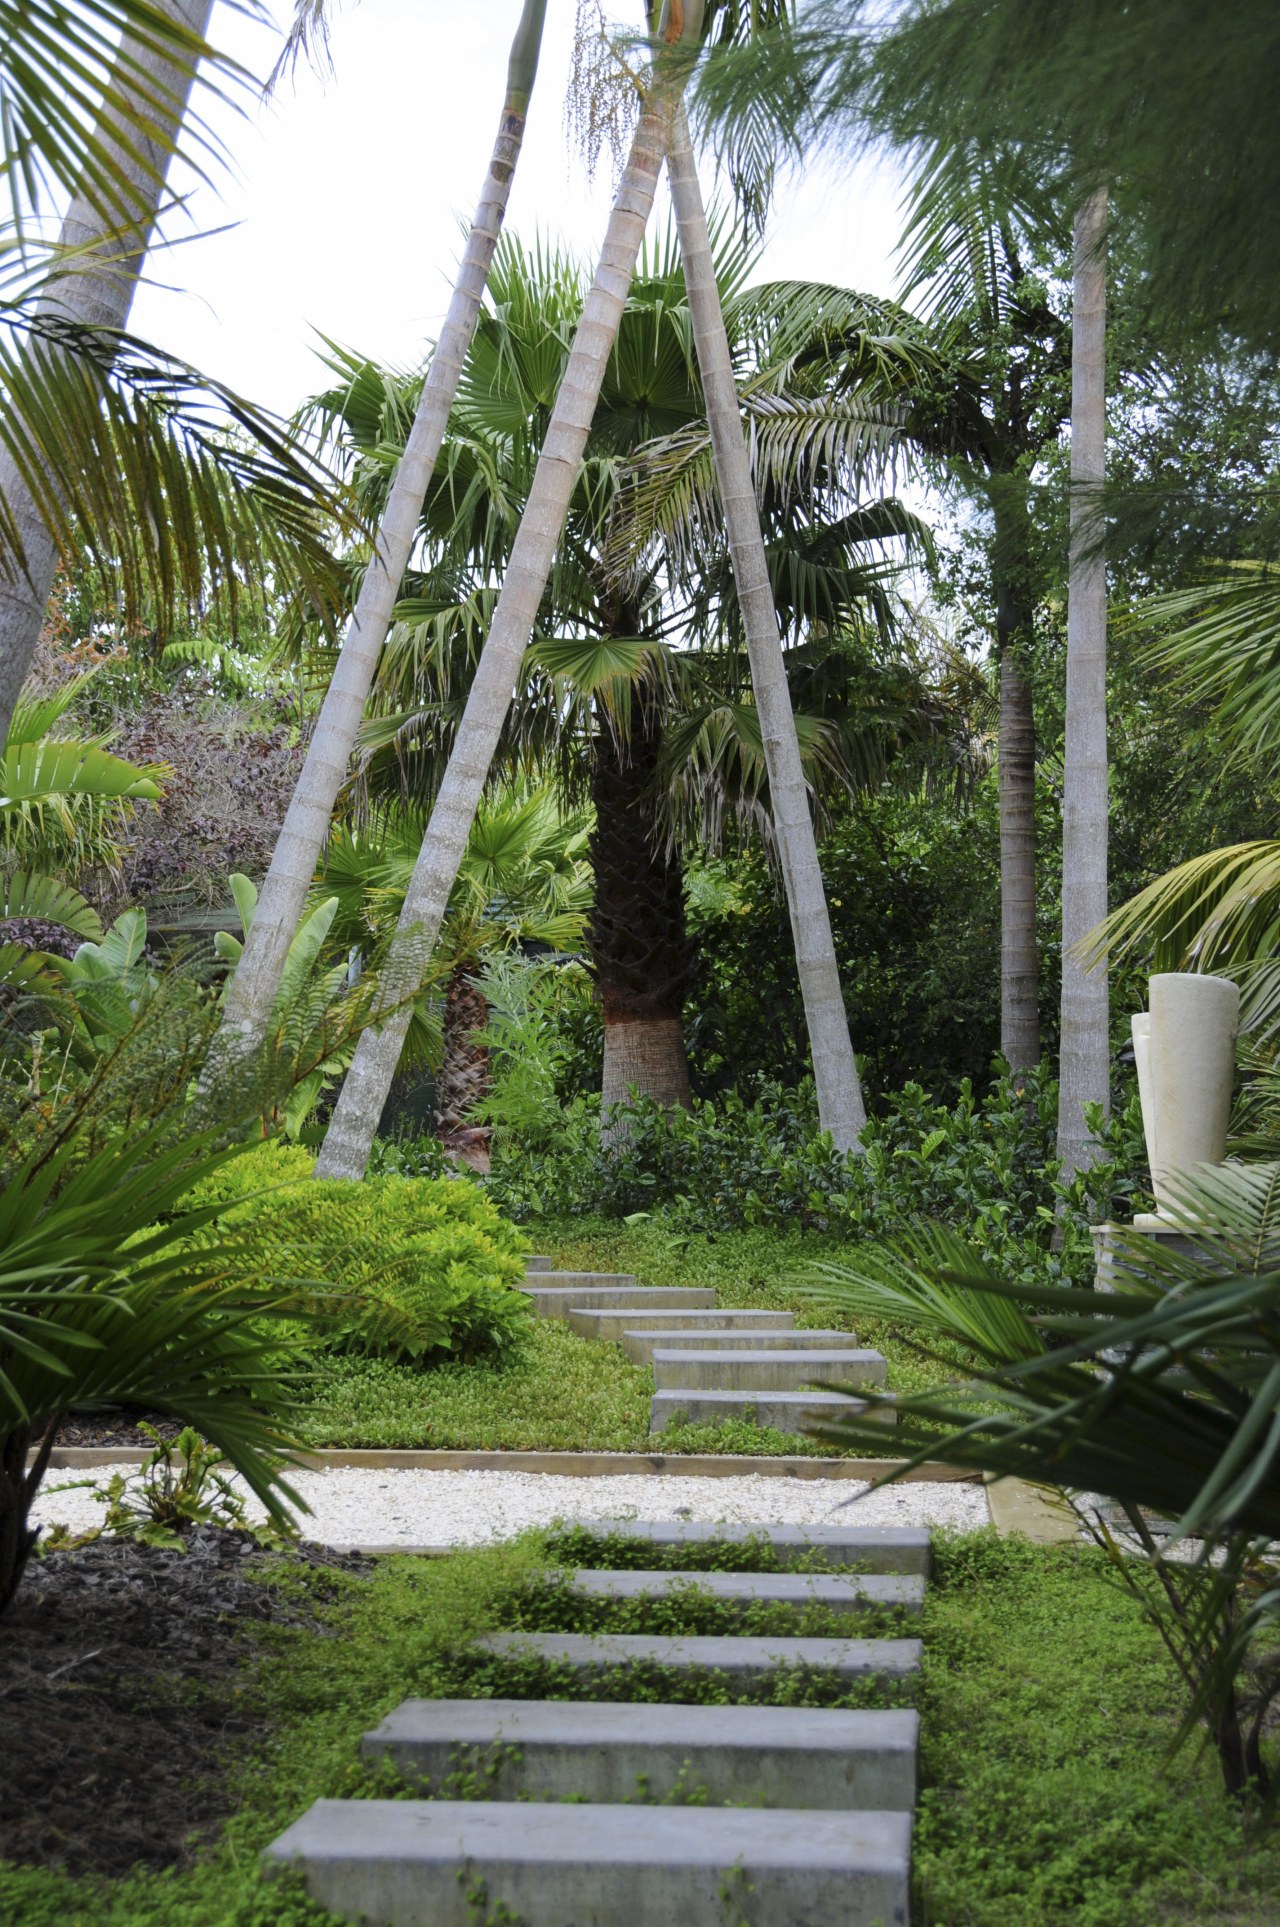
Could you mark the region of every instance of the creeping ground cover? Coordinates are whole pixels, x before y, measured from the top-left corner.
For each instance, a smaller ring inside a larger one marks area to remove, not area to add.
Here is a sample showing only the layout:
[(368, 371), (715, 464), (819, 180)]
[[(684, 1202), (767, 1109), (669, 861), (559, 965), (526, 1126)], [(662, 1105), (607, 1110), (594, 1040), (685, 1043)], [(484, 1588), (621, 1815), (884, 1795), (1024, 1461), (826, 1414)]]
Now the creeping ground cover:
[[(607, 1565), (627, 1558), (621, 1542), (555, 1534), (435, 1559), (305, 1561), (204, 1534), (190, 1551), (100, 1545), (48, 1557), (0, 1655), (0, 1694), (24, 1715), (15, 1730), (67, 1734), (59, 1769), (38, 1774), (20, 1743), (0, 1763), (0, 1918), (30, 1927), (319, 1927), (330, 1919), (292, 1885), (260, 1882), (258, 1852), (317, 1797), (395, 1796), (408, 1788), (359, 1762), (359, 1737), (407, 1695), (556, 1695), (584, 1688), (546, 1667), (467, 1652), (471, 1636), (500, 1627), (621, 1628), (635, 1605), (604, 1608), (538, 1576), (543, 1563)], [(1176, 1725), (1176, 1681), (1157, 1635), (1090, 1549), (1001, 1541), (992, 1532), (940, 1537), (923, 1619), (922, 1752), (913, 1919), (930, 1927), (1263, 1927), (1280, 1910), (1280, 1853), (1272, 1839), (1252, 1839), (1221, 1795), (1213, 1761), (1186, 1751), (1169, 1764), (1164, 1753)], [(615, 1698), (724, 1700), (723, 1678), (618, 1671), (588, 1689)], [(158, 1760), (167, 1793), (135, 1827), (128, 1857), (111, 1849), (109, 1773), (143, 1786)], [(786, 1704), (846, 1704), (849, 1686), (813, 1673), (778, 1676), (772, 1690)], [(660, 1608), (672, 1631), (718, 1626), (717, 1612), (691, 1588)], [(153, 1646), (155, 1666), (125, 1666), (116, 1632)], [(438, 1790), (447, 1798), (488, 1797), (482, 1770)], [(191, 1636), (173, 1633), (181, 1593)]]

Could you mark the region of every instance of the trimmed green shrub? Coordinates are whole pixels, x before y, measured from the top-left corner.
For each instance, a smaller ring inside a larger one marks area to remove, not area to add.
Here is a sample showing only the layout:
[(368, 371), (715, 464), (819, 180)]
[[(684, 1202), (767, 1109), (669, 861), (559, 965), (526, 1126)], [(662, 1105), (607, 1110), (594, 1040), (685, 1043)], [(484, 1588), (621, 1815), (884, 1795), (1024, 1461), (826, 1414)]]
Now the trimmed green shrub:
[(466, 1181), (380, 1175), (355, 1183), (311, 1179), (312, 1153), (274, 1141), (232, 1162), (192, 1190), (185, 1205), (230, 1207), (220, 1223), (243, 1233), (258, 1277), (330, 1292), (330, 1310), (321, 1296), (323, 1342), (338, 1350), (375, 1354), (426, 1364), (444, 1356), (472, 1357), (514, 1346), (527, 1328), (529, 1302), (516, 1288), (523, 1278), (527, 1241), (480, 1188)]
[(1057, 1083), (1044, 1067), (1015, 1083), (1006, 1075), (980, 1099), (965, 1079), (953, 1104), (938, 1104), (919, 1084), (908, 1084), (863, 1130), (863, 1156), (842, 1155), (818, 1128), (812, 1085), (795, 1090), (765, 1084), (750, 1104), (734, 1093), (671, 1110), (642, 1099), (625, 1108), (628, 1136), (605, 1150), (599, 1142), (599, 1101), (580, 1100), (567, 1111), (562, 1131), (552, 1144), (497, 1135), (489, 1192), (513, 1218), (592, 1214), (621, 1220), (645, 1212), (671, 1220), (682, 1229), (713, 1232), (739, 1227), (833, 1231), (878, 1238), (922, 1218), (940, 1218), (996, 1260), (1009, 1276), (1043, 1284), (1046, 1274), (1084, 1281), (1094, 1264), (1087, 1226), (1100, 1217), (1128, 1218), (1145, 1160), (1136, 1091), (1123, 1092), (1101, 1135), (1107, 1156), (1066, 1190), (1057, 1182)]

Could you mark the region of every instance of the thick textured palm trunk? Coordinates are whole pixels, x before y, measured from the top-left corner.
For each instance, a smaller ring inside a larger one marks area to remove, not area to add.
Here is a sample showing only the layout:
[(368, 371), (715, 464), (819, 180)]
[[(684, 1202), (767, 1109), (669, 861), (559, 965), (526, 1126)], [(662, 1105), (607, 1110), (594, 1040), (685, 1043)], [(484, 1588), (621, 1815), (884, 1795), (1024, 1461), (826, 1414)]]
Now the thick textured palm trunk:
[(423, 505), (476, 326), (519, 155), (542, 37), (547, 0), (526, 0), (509, 62), (507, 93), (487, 175), (445, 321), (379, 527), (376, 544), (260, 895), (252, 928), (225, 997), (224, 1036), (255, 1044), (265, 1033), (287, 957), (325, 841), (411, 551)]
[[(683, 82), (683, 69), (657, 73), (641, 114), (612, 210), (598, 267), (578, 326), (492, 620), (406, 897), (389, 963), (436, 940), (521, 669), (578, 478), (602, 382), (630, 288)], [(318, 1177), (360, 1178), (363, 1174), (410, 1019), (406, 1007), (364, 1032), (345, 1080), (315, 1170)], [(678, 12), (685, 42), (696, 45), (701, 31), (702, 0), (689, 0)]]
[(490, 1053), (485, 1045), (477, 1041), (477, 1034), (485, 1029), (490, 1016), (488, 1001), (473, 980), (474, 961), (463, 962), (455, 968), (446, 993), (443, 1029), (443, 1057), (436, 1083), (435, 1127), (438, 1135), (448, 1147), (455, 1143), (460, 1133), (469, 1131), (472, 1110), (488, 1093), (491, 1082)]
[(626, 1124), (615, 1112), (632, 1091), (668, 1107), (688, 1103), (690, 1091), (682, 1021), (683, 1007), (694, 964), (694, 952), (686, 932), (682, 865), (658, 821), (655, 789), (662, 728), (656, 704), (638, 691), (633, 698), (631, 724), (624, 739), (605, 728), (596, 744), (593, 777), (594, 827), (589, 848), (595, 879), (595, 898), (588, 931), (604, 1025), (601, 1137), (606, 1144), (626, 1136)]
[(1107, 196), (1099, 190), (1080, 208), (1075, 222), (1072, 358), (1071, 499), (1064, 771), (1062, 973), (1060, 1085), (1057, 1147), (1066, 1179), (1093, 1161), (1097, 1148), (1084, 1117), (1085, 1104), (1108, 1105), (1110, 1064), (1108, 980), (1104, 964), (1087, 971), (1073, 953), (1082, 940), (1104, 920), (1108, 905), (1108, 772), (1106, 690), (1106, 577), (1101, 518), (1105, 459), (1106, 234)]
[[(116, 98), (143, 102), (156, 131), (149, 139), (130, 126), (127, 139), (120, 137), (121, 118), (104, 105), (101, 127), (121, 179), (119, 216), (109, 221), (82, 196), (72, 201), (62, 226), (59, 243), (79, 256), (76, 268), (57, 278), (39, 304), (41, 314), (113, 334), (124, 328), (165, 189), (166, 169), (194, 80), (194, 68), (177, 57), (162, 60), (154, 47), (126, 37), (109, 92)], [(4, 742), (38, 640), (59, 557), (30, 488), (8, 451), (0, 451), (0, 492), (22, 544), (22, 560), (0, 572), (0, 742)], [(213, 0), (160, 0), (167, 14), (199, 43), (204, 41)]]
[(1026, 583), (1028, 530), (1024, 510), (998, 493), (995, 498), (995, 546), (993, 563), (999, 676), (998, 762), (1001, 893), (1001, 1051), (1016, 1074), (1036, 1066), (1040, 1055), (1038, 952), (1036, 919), (1035, 726), (1032, 693), (1025, 650), (1031, 639), (1031, 617)]
[(765, 550), (692, 145), (682, 108), (677, 115), (668, 169), (699, 366), (769, 778), (771, 814), (788, 903), (822, 1125), (840, 1150), (856, 1150), (866, 1116), (842, 993), (795, 724), (790, 701)]

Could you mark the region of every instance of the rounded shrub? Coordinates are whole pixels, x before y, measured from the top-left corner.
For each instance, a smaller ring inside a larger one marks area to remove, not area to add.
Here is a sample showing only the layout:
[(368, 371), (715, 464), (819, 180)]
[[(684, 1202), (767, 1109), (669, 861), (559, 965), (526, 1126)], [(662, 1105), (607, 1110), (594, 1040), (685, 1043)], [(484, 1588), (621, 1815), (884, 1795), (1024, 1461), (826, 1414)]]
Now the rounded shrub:
[(185, 1205), (220, 1207), (219, 1237), (232, 1233), (246, 1265), (266, 1285), (295, 1290), (329, 1346), (427, 1364), (444, 1356), (469, 1357), (515, 1345), (528, 1327), (529, 1303), (520, 1291), (527, 1241), (478, 1186), (462, 1180), (378, 1175), (356, 1182), (311, 1179), (312, 1153), (274, 1141), (231, 1161), (188, 1194)]

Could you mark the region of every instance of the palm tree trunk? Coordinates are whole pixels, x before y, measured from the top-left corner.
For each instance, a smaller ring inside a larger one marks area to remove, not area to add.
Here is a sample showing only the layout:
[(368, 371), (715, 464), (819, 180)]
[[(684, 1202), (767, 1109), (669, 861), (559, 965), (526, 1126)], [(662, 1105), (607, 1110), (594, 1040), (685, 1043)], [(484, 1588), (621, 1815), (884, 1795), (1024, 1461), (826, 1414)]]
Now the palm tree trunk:
[[(125, 37), (101, 111), (99, 126), (119, 175), (118, 216), (111, 220), (83, 194), (73, 199), (61, 228), (60, 247), (78, 253), (77, 266), (56, 278), (38, 306), (40, 315), (111, 333), (124, 329), (165, 189), (166, 170), (195, 78), (195, 64), (162, 57), (154, 44)], [(0, 450), (0, 491), (22, 546), (22, 558), (0, 573), (0, 743), (4, 742), (39, 636), (60, 555), (13, 455)], [(160, 0), (169, 16), (198, 43), (204, 42), (213, 0)], [(150, 137), (123, 123), (112, 99), (142, 101), (156, 132)]]
[[(577, 482), (601, 386), (628, 294), (671, 131), (671, 119), (684, 79), (684, 69), (657, 73), (641, 114), (612, 210), (597, 270), (577, 329), (487, 637), (409, 887), (387, 967), (394, 973), (414, 950), (435, 943), (522, 666)], [(341, 1091), (315, 1170), (315, 1176), (358, 1178), (363, 1174), (410, 1019), (407, 1007), (364, 1031)], [(683, 8), (672, 5), (669, 41), (697, 45), (701, 27), (702, 0), (687, 0)]]
[(596, 886), (589, 935), (604, 1028), (600, 1140), (607, 1145), (627, 1136), (625, 1123), (614, 1115), (632, 1090), (665, 1106), (687, 1105), (691, 1093), (683, 1032), (683, 1007), (695, 957), (686, 933), (683, 869), (658, 820), (655, 787), (661, 740), (659, 703), (648, 691), (634, 691), (627, 734), (603, 726), (595, 746), (592, 786), (596, 820), (589, 845)]
[(818, 1096), (820, 1122), (840, 1150), (857, 1150), (866, 1115), (841, 987), (793, 713), (791, 707), (759, 515), (693, 151), (683, 110), (678, 108), (668, 168), (698, 360), (769, 777), (771, 811), (788, 904)]
[(1001, 930), (1001, 1051), (1015, 1075), (1036, 1066), (1040, 1057), (1038, 953), (1036, 919), (1035, 720), (1024, 646), (1031, 638), (1025, 579), (1027, 521), (1020, 505), (1015, 509), (998, 490), (994, 495), (995, 541), (993, 561), (999, 679), (998, 763)]
[(424, 501), (475, 330), (518, 159), (540, 50), (547, 0), (526, 0), (510, 55), (506, 96), (489, 168), (449, 308), (378, 531), (377, 540), (260, 894), (253, 924), (225, 997), (223, 1034), (251, 1045), (264, 1036), (286, 960), (329, 828), (413, 544)]
[(1075, 221), (1073, 307), (1070, 547), (1064, 767), (1062, 972), (1060, 1084), (1057, 1147), (1066, 1180), (1093, 1161), (1096, 1149), (1084, 1116), (1085, 1104), (1108, 1105), (1110, 1067), (1108, 981), (1105, 964), (1087, 972), (1072, 953), (1107, 913), (1108, 780), (1106, 692), (1106, 574), (1100, 498), (1105, 474), (1106, 192), (1100, 189), (1080, 208)]

